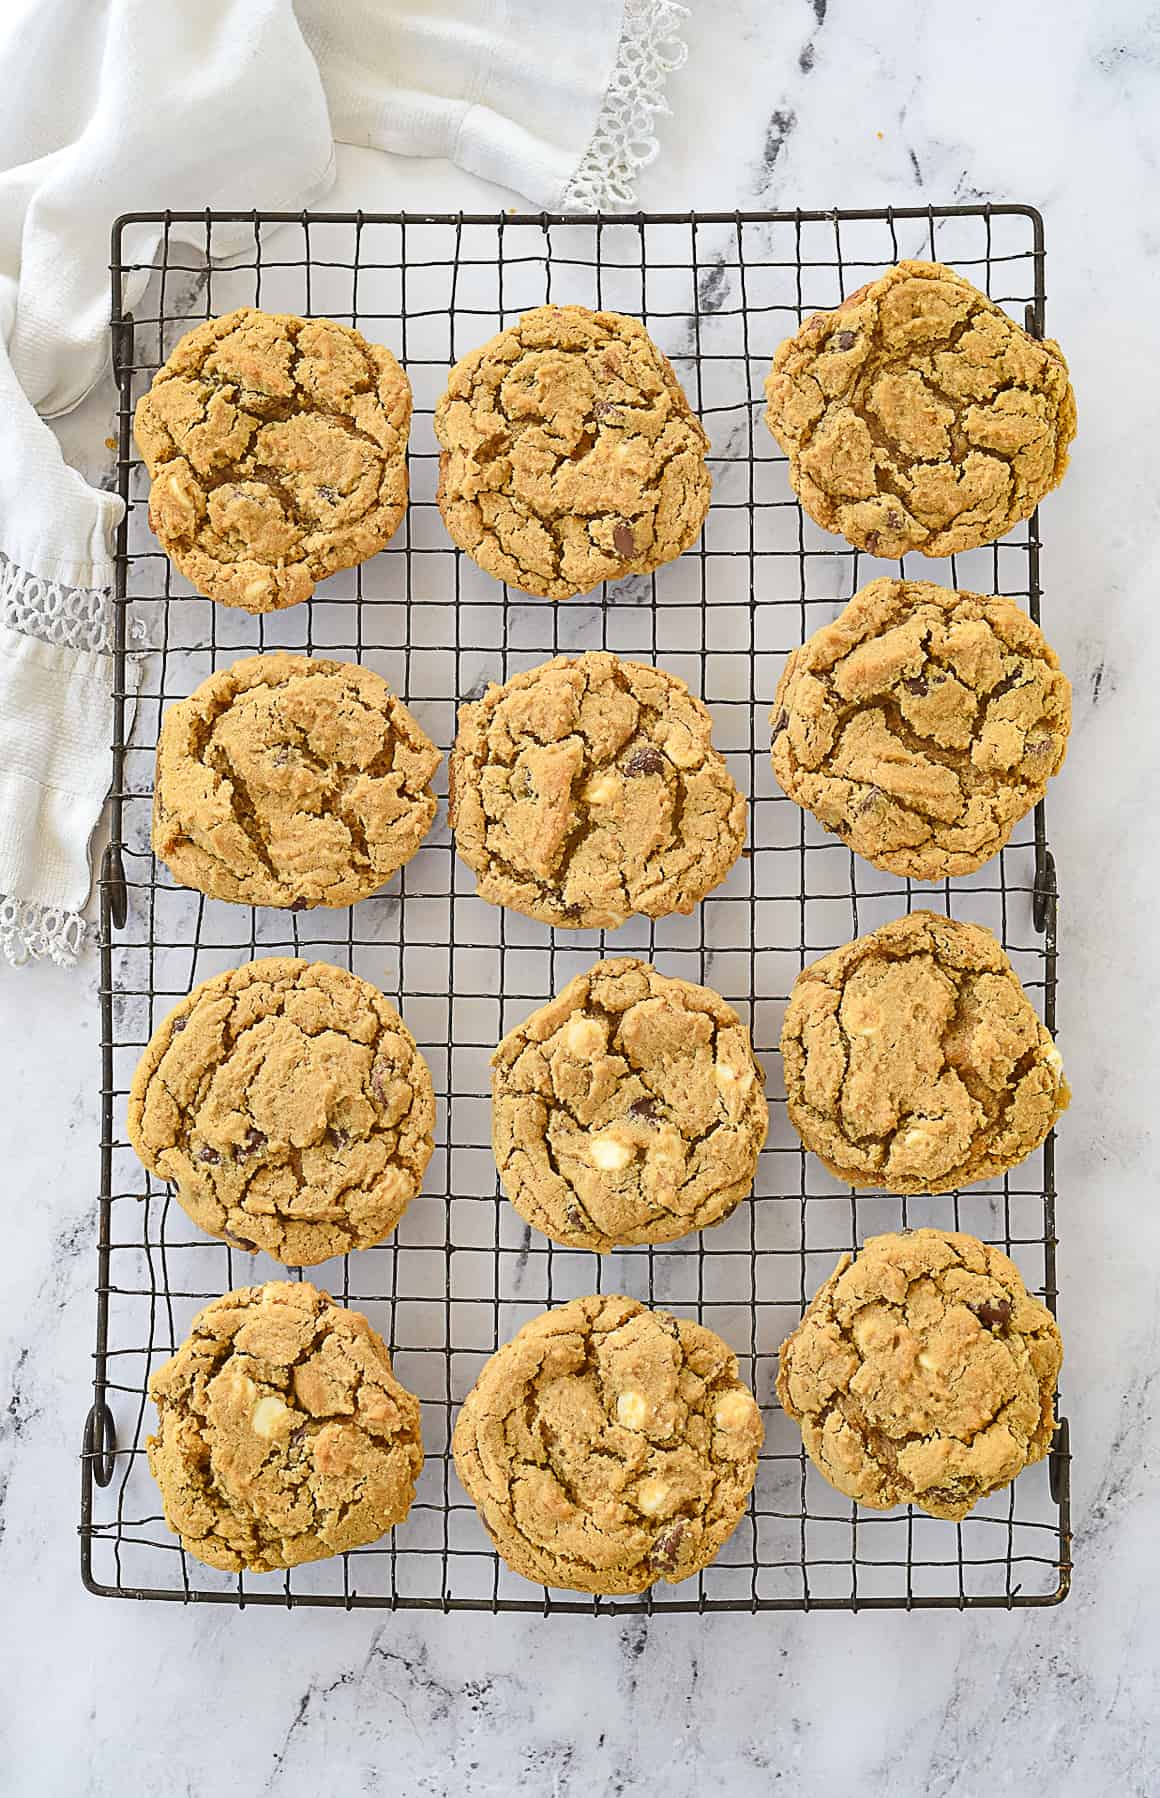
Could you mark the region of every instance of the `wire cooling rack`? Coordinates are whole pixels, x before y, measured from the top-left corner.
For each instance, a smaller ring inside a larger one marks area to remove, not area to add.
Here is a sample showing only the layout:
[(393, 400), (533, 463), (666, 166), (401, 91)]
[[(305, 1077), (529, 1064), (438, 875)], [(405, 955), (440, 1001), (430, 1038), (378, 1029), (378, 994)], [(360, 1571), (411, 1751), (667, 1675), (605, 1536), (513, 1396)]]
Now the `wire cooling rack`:
[[(954, 1195), (919, 1199), (850, 1193), (803, 1151), (786, 1115), (777, 1047), (784, 1002), (801, 965), (858, 933), (923, 903), (993, 927), (1051, 1027), (1056, 1009), (1056, 882), (1040, 810), (977, 876), (930, 890), (875, 871), (779, 793), (769, 763), (768, 710), (785, 653), (885, 567), (817, 529), (793, 501), (782, 458), (761, 420), (763, 378), (779, 340), (903, 255), (934, 256), (964, 271), (1037, 335), (1044, 330), (1043, 232), (1039, 215), (1020, 205), (911, 211), (617, 217), (154, 214), (119, 219), (113, 231), (112, 324), (119, 398), (118, 485), (126, 504), (116, 591), (117, 722), (111, 840), (101, 875), (102, 1157), (94, 1399), (84, 1437), (81, 1535), (84, 1584), (99, 1594), (184, 1601), (599, 1613), (1050, 1604), (1066, 1595), (1070, 1569), (1067, 1425), (1049, 1459), (955, 1525), (909, 1511), (859, 1511), (819, 1478), (772, 1394), (777, 1348), (838, 1256), (877, 1232), (927, 1222), (969, 1230), (1013, 1254), (1029, 1286), (1056, 1304), (1053, 1143), (1006, 1178)], [(373, 1547), (280, 1575), (224, 1576), (190, 1559), (166, 1529), (143, 1449), (153, 1418), (146, 1382), (207, 1300), (236, 1285), (286, 1276), (279, 1265), (203, 1237), (125, 1143), (125, 1099), (134, 1067), (155, 1025), (193, 984), (258, 954), (330, 959), (373, 981), (399, 1006), (430, 1063), (439, 1097), (437, 1147), (422, 1191), (387, 1244), (309, 1271), (315, 1282), (369, 1315), (389, 1343), (399, 1377), (422, 1398), (426, 1463), (408, 1520)], [(361, 660), (385, 675), (444, 751), (452, 744), (458, 702), (554, 654), (598, 647), (668, 667), (706, 698), (733, 775), (750, 799), (750, 845), (726, 881), (689, 917), (634, 921), (613, 933), (553, 931), (477, 899), (441, 816), (428, 842), (384, 892), (345, 912), (249, 910), (178, 889), (149, 852), (154, 750), (162, 708), (236, 656), (279, 647)], [(500, 1563), (455, 1475), (448, 1448), (454, 1415), (487, 1355), (544, 1307), (592, 1290), (619, 1291), (698, 1317), (729, 1340), (763, 1407), (767, 1435), (751, 1507), (717, 1561), (694, 1580), (631, 1600), (534, 1589)], [(130, 438), (133, 404), (189, 323), (245, 303), (350, 322), (402, 359), (414, 387), (410, 511), (390, 547), (363, 567), (328, 578), (309, 603), (257, 620), (199, 598), (161, 553), (146, 524), (147, 483)], [(768, 1075), (772, 1127), (752, 1198), (716, 1229), (675, 1244), (597, 1257), (546, 1242), (501, 1197), (490, 1149), (488, 1056), (503, 1032), (604, 952), (643, 952), (668, 973), (712, 984), (746, 1016)], [(532, 600), (497, 583), (451, 547), (434, 504), (438, 457), (430, 420), (450, 363), (529, 307), (554, 299), (640, 316), (667, 353), (712, 439), (713, 505), (700, 544), (667, 567), (563, 604)], [(1036, 520), (999, 544), (940, 565), (912, 557), (913, 574), (1015, 597), (1039, 619), (1039, 538)]]

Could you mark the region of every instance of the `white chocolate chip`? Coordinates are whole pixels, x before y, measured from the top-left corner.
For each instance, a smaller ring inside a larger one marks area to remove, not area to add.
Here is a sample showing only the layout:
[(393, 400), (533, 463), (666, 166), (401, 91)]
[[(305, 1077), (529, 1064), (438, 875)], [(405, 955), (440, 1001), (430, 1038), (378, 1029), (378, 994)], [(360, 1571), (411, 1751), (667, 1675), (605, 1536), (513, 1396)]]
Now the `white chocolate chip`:
[(743, 1092), (752, 1087), (754, 1076), (751, 1068), (735, 1068), (723, 1062), (718, 1062), (715, 1066), (715, 1077), (718, 1085), (724, 1091), (737, 1087)]
[(655, 1478), (650, 1478), (641, 1482), (637, 1494), (638, 1507), (646, 1516), (658, 1516), (665, 1508), (671, 1491), (665, 1481)]
[(604, 773), (589, 780), (582, 792), (582, 797), (588, 805), (606, 805), (615, 798), (619, 790), (620, 783), (616, 775), (611, 773)]
[(662, 732), (657, 732), (669, 760), (679, 768), (690, 768), (700, 765), (704, 758), (703, 750), (686, 725), (674, 721)]
[(564, 1031), (564, 1045), (569, 1053), (578, 1058), (583, 1059), (599, 1054), (605, 1046), (604, 1032), (598, 1020), (575, 1013), (568, 1021)]
[(755, 1402), (749, 1394), (740, 1390), (734, 1390), (724, 1395), (718, 1402), (714, 1411), (714, 1422), (718, 1428), (726, 1430), (739, 1430), (747, 1427), (752, 1423), (756, 1410)]
[(928, 1145), (931, 1140), (929, 1133), (921, 1129), (913, 1128), (904, 1133), (902, 1140), (902, 1147), (909, 1149), (915, 1149)]
[(842, 1019), (843, 1027), (848, 1035), (867, 1038), (879, 1035), (882, 1025), (881, 1013), (876, 1001), (854, 992), (845, 997), (842, 1009)]
[(593, 1137), (590, 1147), (590, 1157), (594, 1166), (603, 1171), (614, 1172), (623, 1169), (633, 1159), (633, 1148), (615, 1136)]
[(927, 1371), (937, 1371), (937, 1364), (935, 1360), (927, 1354), (920, 1352), (917, 1357), (918, 1365)]
[(1043, 1060), (1058, 1076), (1062, 1073), (1063, 1065), (1062, 1057), (1056, 1047), (1052, 1046), (1044, 1051)]
[(268, 1440), (273, 1439), (279, 1433), (285, 1419), (291, 1415), (290, 1409), (275, 1395), (267, 1394), (260, 1399), (253, 1412), (251, 1422), (253, 1430), (260, 1436)]
[(246, 599), (257, 600), (265, 596), (268, 585), (266, 577), (259, 577), (248, 582), (243, 589)]
[(643, 1393), (633, 1390), (626, 1390), (618, 1396), (616, 1406), (617, 1421), (626, 1428), (637, 1430), (643, 1429), (648, 1421), (649, 1413), (648, 1401)]

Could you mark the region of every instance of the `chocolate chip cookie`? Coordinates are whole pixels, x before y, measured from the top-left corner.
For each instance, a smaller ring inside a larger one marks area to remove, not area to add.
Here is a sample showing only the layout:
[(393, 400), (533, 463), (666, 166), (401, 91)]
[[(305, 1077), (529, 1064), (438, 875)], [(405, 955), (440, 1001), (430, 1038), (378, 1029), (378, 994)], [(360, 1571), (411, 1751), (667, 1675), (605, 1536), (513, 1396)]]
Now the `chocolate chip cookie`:
[(620, 660), (607, 652), (589, 652), (575, 659), (561, 657), (488, 688), (482, 700), (461, 708), (459, 735), (451, 758), (449, 812), (459, 854), (476, 875), (480, 896), (549, 924), (572, 928), (619, 926), (634, 912), (653, 917), (690, 910), (727, 875), (743, 846), (747, 808), (711, 738), (711, 715), (681, 680), (659, 669)]
[(564, 600), (599, 583), (653, 570), (688, 548), (700, 533), (710, 501), (711, 479), (705, 459), (709, 441), (666, 359), (636, 319), (576, 306), (547, 306), (535, 309), (456, 364), (433, 418), (441, 453), (438, 501), (449, 535), (487, 572), (528, 594)]
[(410, 383), (390, 351), (337, 322), (270, 314), (246, 307), (199, 325), (182, 338), (135, 409), (134, 434), (151, 481), (149, 523), (170, 558), (198, 589), (217, 601), (255, 613), (274, 611), (306, 599), (324, 576), (360, 563), (385, 547), (403, 517), (407, 501), (406, 453), (411, 411)]
[(244, 658), (213, 674), (188, 697), (166, 709), (158, 746), (152, 834), (154, 850), (181, 884), (225, 900), (280, 907), (347, 906), (375, 891), (417, 851), (437, 812), (430, 781), (441, 757), (408, 710), (374, 671), (357, 665), (280, 653)]
[(764, 1431), (757, 1403), (738, 1375), (737, 1358), (721, 1339), (701, 1325), (615, 1295), (575, 1299), (532, 1320), (486, 1363), (458, 1418), (452, 1444), (457, 1471), (503, 1559), (520, 1575), (548, 1586), (606, 1594), (638, 1593), (661, 1579), (676, 1583), (706, 1567), (738, 1524), (754, 1480)]
[(789, 654), (772, 711), (774, 770), (785, 792), (874, 865), (909, 878), (932, 881), (971, 873), (1002, 849), (1016, 823), (1033, 808), (1064, 761), (1070, 724), (1070, 686), (1054, 652), (1036, 625), (1008, 599), (946, 589), (929, 583), (880, 579), (859, 591), (839, 617)]
[(1058, 1052), (1024, 992), (1008, 959), (990, 930), (919, 910), (856, 939), (805, 968), (794, 983), (780, 1037), (790, 1118), (806, 1146), (840, 1179), (856, 1187), (877, 1187), (892, 1193), (939, 1193), (991, 1178), (1019, 1164), (1041, 1143), (1071, 1098)]
[(748, 1031), (732, 1008), (708, 988), (665, 976), (638, 959), (601, 960), (503, 1038), (493, 1058), (493, 1145), (504, 1188), (521, 1215), (550, 1238), (567, 1246), (604, 1252), (620, 1245), (670, 1241), (723, 1220), (749, 1191), (769, 1123), (762, 1070), (753, 1055)]
[(768, 427), (789, 458), (790, 481), (804, 508), (817, 523), (873, 555), (893, 559), (913, 550), (937, 558), (991, 543), (1024, 518), (1063, 477), (1076, 424), (1075, 399), (1059, 344), (1033, 339), (964, 277), (940, 264), (905, 260), (847, 298), (835, 311), (812, 316), (777, 350), (766, 385)]
[(372, 1543), (407, 1516), (423, 1461), (419, 1401), (395, 1379), (386, 1346), (364, 1316), (344, 1309), (308, 1283), (272, 1283), (230, 1291), (197, 1314), (186, 1342), (151, 1377), (149, 1391), (159, 1413), (158, 1431), (146, 1441), (150, 1466), (161, 1492), (166, 1521), (190, 1554), (218, 1569), (265, 1571), (292, 1567)]
[(128, 1105), (128, 1138), (150, 1174), (173, 1185), (184, 1211), (205, 1231), (246, 1250), (262, 1249), (289, 1266), (307, 1266), (387, 1237), (419, 1189), (433, 1147), (434, 1099), (430, 1072), (408, 1028), (380, 991), (340, 967), (285, 957), (253, 961), (201, 984), (179, 1003), (154, 1033), (132, 1081)]
[(859, 1503), (879, 1510), (912, 1503), (934, 1517), (960, 1520), (986, 1495), (1009, 1484), (1025, 1467), (1045, 1457), (1055, 1428), (1052, 1403), (1063, 1354), (1059, 1331), (1049, 1309), (1028, 1294), (1018, 1270), (1006, 1255), (969, 1235), (922, 1229), (870, 1238), (854, 1260), (844, 1255), (781, 1350), (777, 1392), (784, 1409), (799, 1423), (809, 1457), (831, 1485)]

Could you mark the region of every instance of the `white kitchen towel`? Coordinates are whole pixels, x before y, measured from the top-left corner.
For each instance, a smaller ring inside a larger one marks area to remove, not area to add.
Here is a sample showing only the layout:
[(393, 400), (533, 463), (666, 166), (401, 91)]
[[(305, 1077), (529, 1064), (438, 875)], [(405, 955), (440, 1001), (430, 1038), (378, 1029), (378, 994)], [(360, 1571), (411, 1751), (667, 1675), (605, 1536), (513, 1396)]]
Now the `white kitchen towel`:
[[(684, 56), (677, 35), (686, 8), (667, 0), (535, 0), (298, 0), (69, 0), (12, 0), (0, 26), (0, 435), (0, 949), (13, 961), (45, 955), (66, 964), (76, 958), (91, 881), (87, 847), (110, 781), (112, 544), (122, 504), (69, 469), (45, 420), (72, 409), (98, 381), (107, 359), (109, 226), (120, 212), (205, 209), (300, 209), (321, 200), (334, 180), (334, 140), (415, 156), (442, 156), (549, 209), (613, 208), (633, 202), (635, 174), (655, 155), (654, 118), (664, 107), (663, 80)], [(149, 264), (157, 234), (145, 225), (126, 232), (122, 261)], [(246, 230), (215, 232), (215, 250), (224, 260), (241, 248)], [(147, 268), (125, 282), (125, 305), (135, 306), (149, 279)]]

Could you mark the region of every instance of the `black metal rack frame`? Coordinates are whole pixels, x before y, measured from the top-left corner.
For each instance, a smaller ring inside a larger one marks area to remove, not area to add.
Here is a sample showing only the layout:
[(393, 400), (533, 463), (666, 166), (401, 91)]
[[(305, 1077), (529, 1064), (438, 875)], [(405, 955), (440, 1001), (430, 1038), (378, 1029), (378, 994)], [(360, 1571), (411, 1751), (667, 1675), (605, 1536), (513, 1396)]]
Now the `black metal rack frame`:
[[(112, 233), (112, 334), (118, 396), (118, 489), (127, 506), (117, 550), (115, 740), (111, 838), (100, 875), (102, 1118), (94, 1394), (84, 1431), (80, 1534), (84, 1585), (100, 1595), (219, 1603), (597, 1613), (1046, 1605), (1064, 1598), (1070, 1581), (1069, 1449), (1063, 1421), (1050, 1458), (959, 1523), (857, 1510), (818, 1477), (771, 1392), (777, 1347), (838, 1255), (877, 1231), (928, 1222), (969, 1230), (1005, 1248), (1053, 1309), (1057, 1296), (1053, 1141), (1001, 1182), (934, 1199), (851, 1193), (805, 1154), (786, 1118), (776, 1054), (781, 1011), (798, 968), (851, 936), (923, 903), (992, 925), (1051, 1028), (1055, 1025), (1057, 886), (1041, 806), (998, 858), (971, 879), (922, 890), (863, 864), (778, 792), (769, 766), (767, 716), (782, 656), (883, 567), (815, 528), (797, 506), (761, 416), (763, 379), (776, 344), (800, 322), (908, 253), (954, 263), (1038, 335), (1044, 331), (1044, 227), (1031, 207), (988, 205), (875, 211), (604, 216), (161, 213), (121, 217)], [(446, 751), (458, 700), (558, 652), (603, 646), (680, 672), (711, 706), (717, 739), (750, 802), (750, 846), (728, 879), (687, 919), (633, 920), (607, 942), (716, 987), (746, 1016), (768, 1075), (772, 1125), (753, 1196), (714, 1232), (602, 1259), (545, 1242), (502, 1199), (490, 1154), (487, 1060), (501, 1033), (607, 947), (604, 933), (552, 931), (478, 900), (440, 819), (424, 847), (384, 892), (346, 912), (251, 911), (177, 889), (148, 846), (153, 754), (161, 708), (233, 656), (269, 646), (366, 659), (384, 673)], [(314, 1281), (371, 1316), (423, 1407), (426, 1465), (409, 1519), (372, 1547), (280, 1575), (223, 1576), (192, 1561), (166, 1529), (144, 1456), (148, 1373), (179, 1344), (198, 1306), (224, 1290), (285, 1272), (204, 1237), (138, 1165), (124, 1138), (124, 1102), (134, 1065), (155, 1025), (194, 982), (256, 954), (289, 952), (337, 960), (380, 985), (404, 1013), (432, 1067), (439, 1099), (437, 1145), (424, 1188), (387, 1244), (309, 1272)], [(535, 1590), (500, 1563), (455, 1476), (448, 1449), (453, 1416), (487, 1354), (540, 1308), (587, 1290), (620, 1290), (700, 1317), (729, 1339), (762, 1404), (768, 1432), (750, 1510), (716, 1562), (695, 1580), (623, 1600)], [(287, 612), (253, 620), (196, 596), (163, 555), (145, 525), (146, 482), (130, 435), (134, 402), (189, 323), (244, 303), (344, 320), (394, 348), (414, 384), (410, 511), (386, 552)], [(564, 604), (531, 600), (491, 580), (450, 545), (434, 504), (437, 452), (429, 420), (450, 363), (528, 306), (556, 298), (638, 315), (667, 352), (711, 436), (715, 500), (700, 543), (667, 568)], [(928, 578), (1014, 596), (1040, 619), (1037, 518), (990, 549), (922, 568)]]

